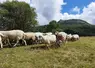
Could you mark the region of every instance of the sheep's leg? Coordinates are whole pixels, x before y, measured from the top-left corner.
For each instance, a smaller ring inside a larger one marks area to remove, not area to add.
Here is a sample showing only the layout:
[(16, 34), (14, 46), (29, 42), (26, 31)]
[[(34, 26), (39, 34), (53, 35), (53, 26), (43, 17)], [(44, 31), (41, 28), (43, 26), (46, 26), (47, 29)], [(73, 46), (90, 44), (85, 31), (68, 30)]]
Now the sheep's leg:
[(35, 42), (37, 45), (37, 40)]
[(57, 41), (56, 42), (56, 46), (57, 48), (61, 46), (59, 45), (63, 42)]
[(48, 44), (46, 44), (48, 50), (49, 49), (50, 49)]
[(48, 44), (46, 43), (47, 48), (50, 49), (49, 47), (50, 43), (50, 41), (48, 41)]
[(19, 42), (19, 40), (17, 40), (16, 44), (12, 47), (15, 47)]
[(65, 39), (65, 43), (68, 43), (67, 39), (66, 41)]
[(25, 44), (26, 45), (27, 45), (26, 41), (23, 39), (22, 39)]
[(0, 42), (1, 46), (1, 48), (3, 48), (3, 44), (4, 43)]
[(9, 39), (7, 39), (9, 46), (10, 47), (11, 47), (11, 43), (10, 43)]
[(64, 39), (63, 44), (66, 45), (67, 41), (65, 40)]

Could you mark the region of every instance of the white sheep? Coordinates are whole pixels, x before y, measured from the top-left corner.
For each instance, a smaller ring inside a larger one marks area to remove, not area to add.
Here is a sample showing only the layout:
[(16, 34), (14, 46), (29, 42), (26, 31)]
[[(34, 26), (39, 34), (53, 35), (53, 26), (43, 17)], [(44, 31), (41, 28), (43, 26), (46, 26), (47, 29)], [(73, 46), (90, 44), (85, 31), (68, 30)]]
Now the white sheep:
[(56, 32), (55, 35), (59, 36), (59, 39), (63, 41), (62, 42), (66, 43), (67, 39), (66, 41), (67, 37), (67, 33), (63, 32)]
[(72, 37), (72, 34), (68, 34), (67, 37), (67, 41), (71, 41)]
[(80, 40), (79, 39), (79, 35), (77, 34), (73, 34), (72, 37), (72, 41)]
[(31, 32), (26, 32), (25, 35), (25, 40), (30, 43), (34, 43), (36, 41), (36, 37), (35, 33)]
[(36, 43), (42, 43), (42, 39), (43, 33), (39, 32), (35, 32), (36, 39)]
[(57, 36), (53, 34), (51, 35), (45, 35), (41, 37), (43, 38), (42, 41), (45, 45), (46, 43), (46, 45), (49, 49), (49, 46), (53, 46), (52, 45), (56, 47), (60, 47), (60, 44), (62, 41), (63, 40), (58, 38), (63, 37), (58, 35)]
[(21, 30), (11, 30), (7, 31), (0, 31), (0, 33), (1, 33), (6, 37), (6, 41), (7, 39), (9, 46), (10, 44), (9, 40), (10, 42), (12, 39), (12, 41), (16, 40), (16, 42), (13, 46), (15, 47), (19, 42), (20, 40), (24, 41), (25, 45), (27, 45), (26, 41), (23, 39), (25, 39), (25, 35), (23, 31)]
[(51, 44), (55, 44), (56, 42), (56, 36), (54, 35), (46, 35), (42, 36), (42, 41), (45, 45), (46, 43), (46, 45), (49, 49), (49, 46), (51, 46)]

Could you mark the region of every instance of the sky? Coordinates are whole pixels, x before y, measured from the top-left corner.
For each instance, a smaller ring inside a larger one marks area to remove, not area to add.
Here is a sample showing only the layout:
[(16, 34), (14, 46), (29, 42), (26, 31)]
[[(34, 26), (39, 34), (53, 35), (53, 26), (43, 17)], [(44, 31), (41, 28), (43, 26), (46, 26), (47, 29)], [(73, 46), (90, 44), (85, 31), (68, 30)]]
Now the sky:
[[(37, 13), (37, 19), (40, 25), (45, 25), (49, 23), (50, 21), (54, 20), (59, 21), (60, 19), (64, 20), (73, 19), (81, 19), (86, 21), (91, 24), (95, 24), (95, 0), (17, 0), (19, 1), (23, 1), (30, 4), (30, 6), (36, 8), (35, 12)], [(7, 0), (0, 0), (1, 4), (2, 3)], [(11, 1), (13, 0), (9, 0)]]
[(64, 9), (60, 11), (63, 13), (66, 12), (74, 14), (78, 13), (77, 12), (73, 12), (72, 9), (73, 8), (77, 6), (79, 9), (80, 7), (79, 11), (80, 9), (80, 13), (82, 13), (82, 10), (85, 6), (86, 8), (88, 4), (89, 5), (91, 2), (95, 2), (94, 0), (65, 0), (63, 1), (67, 3), (67, 5), (61, 7)]

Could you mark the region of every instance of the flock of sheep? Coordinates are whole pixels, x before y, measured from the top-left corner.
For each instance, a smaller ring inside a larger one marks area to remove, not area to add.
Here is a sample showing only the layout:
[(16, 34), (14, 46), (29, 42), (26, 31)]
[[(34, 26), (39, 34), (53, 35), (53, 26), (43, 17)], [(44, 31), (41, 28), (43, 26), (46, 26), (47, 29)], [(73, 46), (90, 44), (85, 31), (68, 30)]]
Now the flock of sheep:
[(60, 47), (60, 43), (66, 43), (68, 41), (75, 41), (79, 39), (79, 35), (77, 34), (75, 34), (71, 35), (73, 34), (68, 34), (64, 32), (55, 32), (54, 34), (51, 32), (46, 33), (38, 32), (25, 32), (21, 30), (11, 30), (7, 31), (0, 31), (0, 44), (2, 49), (3, 47), (3, 45), (7, 45), (15, 47), (16, 45), (20, 44), (20, 40), (22, 40), (22, 43), (23, 41), (25, 45), (29, 44), (27, 45), (32, 44), (41, 44), (39, 43), (45, 44), (49, 49), (49, 46), (53, 45), (59, 47)]

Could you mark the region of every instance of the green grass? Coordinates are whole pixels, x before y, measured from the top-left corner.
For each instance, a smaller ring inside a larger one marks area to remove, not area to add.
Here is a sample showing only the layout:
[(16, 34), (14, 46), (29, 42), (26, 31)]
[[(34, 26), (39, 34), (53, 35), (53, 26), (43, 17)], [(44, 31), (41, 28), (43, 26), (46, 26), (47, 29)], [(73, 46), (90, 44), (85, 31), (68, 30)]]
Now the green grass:
[(31, 46), (22, 46), (14, 48), (4, 48), (0, 50), (0, 68), (95, 68), (95, 37), (81, 37), (80, 40), (73, 42), (69, 42), (65, 45), (64, 45), (57, 49), (53, 49), (55, 48), (49, 50), (47, 49), (31, 49), (32, 44)]

